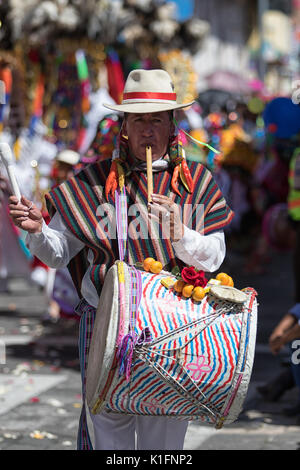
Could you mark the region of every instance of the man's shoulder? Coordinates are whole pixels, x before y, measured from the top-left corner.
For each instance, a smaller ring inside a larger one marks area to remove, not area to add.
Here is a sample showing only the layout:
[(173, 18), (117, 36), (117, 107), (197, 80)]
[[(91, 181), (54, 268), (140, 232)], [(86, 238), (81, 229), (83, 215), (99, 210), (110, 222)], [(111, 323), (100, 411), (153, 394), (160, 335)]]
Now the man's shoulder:
[(82, 180), (86, 180), (88, 181), (92, 179), (93, 182), (97, 181), (99, 185), (100, 184), (104, 184), (107, 177), (109, 173), (111, 162), (110, 158), (105, 160), (98, 161), (88, 164), (74, 175), (73, 179), (77, 180), (81, 179)]
[(203, 163), (195, 161), (190, 161), (192, 160), (187, 159), (187, 162), (191, 172), (192, 176), (196, 175), (199, 177), (203, 177), (209, 175), (211, 175), (211, 172), (207, 166)]

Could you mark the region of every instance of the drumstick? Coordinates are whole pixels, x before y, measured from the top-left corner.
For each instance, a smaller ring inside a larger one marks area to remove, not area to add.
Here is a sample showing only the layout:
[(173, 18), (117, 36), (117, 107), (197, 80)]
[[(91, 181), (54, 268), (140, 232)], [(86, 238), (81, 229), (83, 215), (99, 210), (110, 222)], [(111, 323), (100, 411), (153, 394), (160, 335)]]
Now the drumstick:
[(153, 182), (152, 163), (152, 156), (151, 147), (149, 146), (146, 147), (147, 168), (147, 187), (148, 199), (148, 203), (151, 202), (151, 196), (153, 193)]
[(20, 191), (14, 171), (14, 168), (12, 154), (10, 147), (7, 143), (0, 143), (0, 154), (2, 161), (6, 168), (11, 185), (13, 193), (18, 199), (19, 200), (21, 199), (21, 195)]

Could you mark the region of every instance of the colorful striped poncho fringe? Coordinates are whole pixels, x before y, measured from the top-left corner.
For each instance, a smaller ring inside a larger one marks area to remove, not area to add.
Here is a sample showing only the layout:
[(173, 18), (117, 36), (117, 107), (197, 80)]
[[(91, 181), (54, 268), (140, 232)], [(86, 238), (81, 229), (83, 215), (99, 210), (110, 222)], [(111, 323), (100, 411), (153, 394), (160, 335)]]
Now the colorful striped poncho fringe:
[[(55, 210), (59, 212), (69, 230), (84, 243), (87, 249), (91, 249), (94, 257), (91, 272), (91, 279), (99, 294), (107, 271), (118, 258), (118, 244), (116, 232), (115, 207), (114, 202), (111, 198), (107, 201), (104, 193), (105, 183), (110, 167), (111, 161), (102, 161), (89, 165), (74, 177), (55, 188), (46, 197), (49, 213), (53, 214)], [(163, 194), (173, 199), (181, 207), (184, 215), (186, 208), (188, 215), (188, 227), (205, 235), (221, 230), (230, 223), (234, 215), (223, 197), (210, 172), (201, 164), (192, 162), (189, 166), (194, 183), (194, 190), (192, 194), (188, 193), (183, 186), (179, 188), (181, 196), (172, 192), (170, 184), (172, 176), (172, 169), (157, 172), (153, 173), (153, 187), (154, 193)], [(132, 171), (130, 177), (126, 177), (126, 188), (128, 211), (128, 241), (126, 257), (124, 261), (131, 265), (142, 261), (147, 257), (152, 257), (162, 262), (164, 269), (170, 270), (175, 266), (183, 267), (183, 263), (176, 258), (170, 239), (162, 237), (160, 230), (153, 237), (148, 237), (147, 184), (146, 172)], [(81, 252), (71, 262), (69, 268), (75, 284), (79, 293), (82, 279), (87, 267), (86, 252)], [(132, 207), (138, 207), (140, 213), (132, 211)]]

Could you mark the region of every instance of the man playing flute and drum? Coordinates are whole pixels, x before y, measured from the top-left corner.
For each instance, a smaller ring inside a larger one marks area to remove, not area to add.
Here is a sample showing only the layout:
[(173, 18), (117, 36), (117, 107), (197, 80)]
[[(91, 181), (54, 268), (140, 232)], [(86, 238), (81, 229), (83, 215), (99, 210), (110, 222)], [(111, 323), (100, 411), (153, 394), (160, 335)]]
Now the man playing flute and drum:
[[(81, 317), (81, 325), (88, 317), (92, 325), (107, 270), (119, 259), (117, 237), (103, 228), (104, 207), (106, 220), (111, 222), (110, 228), (114, 227), (115, 192), (121, 177), (124, 185), (128, 208), (128, 250), (126, 262), (132, 266), (150, 257), (160, 262), (166, 271), (171, 271), (174, 266), (191, 266), (207, 272), (215, 272), (223, 261), (226, 251), (223, 230), (233, 218), (233, 213), (226, 203), (210, 172), (200, 163), (186, 163), (180, 139), (173, 121), (175, 110), (192, 105), (177, 103), (173, 85), (169, 74), (163, 70), (134, 70), (129, 74), (125, 85), (122, 104), (106, 107), (125, 114), (118, 143), (111, 160), (100, 161), (87, 166), (78, 174), (54, 189), (46, 197), (52, 218), (50, 224), (46, 225), (38, 208), (23, 196), (20, 202), (13, 195), (10, 199), (10, 213), (15, 225), (28, 232), (27, 243), (31, 252), (52, 268), (69, 267), (81, 299), (77, 312)], [(95, 449), (102, 450), (183, 449), (188, 421), (164, 416), (125, 415), (104, 411), (91, 417), (94, 428)], [(189, 224), (184, 224), (181, 215), (185, 204), (192, 208), (203, 207), (202, 221), (193, 216)], [(168, 236), (153, 236), (152, 231), (138, 230), (144, 221), (147, 228), (151, 220), (160, 224), (161, 233), (168, 224)], [(79, 448), (91, 448), (88, 432), (80, 431)], [(152, 161), (151, 185), (153, 185), (153, 194), (148, 196), (147, 183), (147, 154), (149, 175), (149, 161)], [(136, 212), (129, 210), (137, 203), (141, 209), (138, 219), (139, 224), (133, 223)], [(86, 357), (92, 332), (92, 327), (86, 333)], [(181, 166), (185, 175), (185, 185), (180, 181), (179, 170)], [(82, 369), (83, 386), (85, 382), (85, 368), (83, 362)], [(86, 418), (83, 411), (81, 418), (84, 425)]]

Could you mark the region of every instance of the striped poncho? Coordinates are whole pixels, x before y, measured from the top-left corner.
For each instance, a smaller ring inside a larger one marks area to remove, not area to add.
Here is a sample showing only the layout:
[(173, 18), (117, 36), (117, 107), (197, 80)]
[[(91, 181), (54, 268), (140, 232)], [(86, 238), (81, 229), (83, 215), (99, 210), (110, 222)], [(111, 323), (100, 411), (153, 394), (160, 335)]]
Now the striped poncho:
[[(99, 294), (107, 271), (119, 257), (117, 237), (115, 227), (115, 208), (113, 199), (106, 200), (104, 190), (105, 183), (110, 167), (110, 161), (104, 161), (91, 164), (75, 176), (54, 189), (46, 197), (49, 211), (51, 215), (55, 210), (59, 212), (69, 230), (85, 244), (86, 248), (73, 259), (69, 267), (74, 282), (79, 293), (83, 276), (87, 268), (87, 249), (91, 249), (94, 256), (91, 272), (91, 279)], [(181, 197), (170, 190), (172, 173), (170, 169), (153, 173), (153, 192), (165, 195), (173, 199), (183, 210), (183, 222), (190, 228), (206, 235), (222, 229), (229, 224), (233, 217), (233, 213), (227, 204), (220, 190), (214, 181), (210, 172), (201, 164), (192, 162), (189, 166), (194, 183), (194, 190), (193, 194), (188, 193), (183, 186), (180, 187)], [(166, 238), (159, 232), (149, 234), (147, 222), (147, 178), (145, 172), (137, 171), (131, 171), (130, 176), (126, 176), (126, 189), (128, 209), (128, 240), (125, 261), (130, 264), (141, 262), (147, 257), (152, 257), (161, 262), (166, 270), (170, 270), (175, 266), (183, 267), (183, 263), (176, 258), (170, 239)]]

